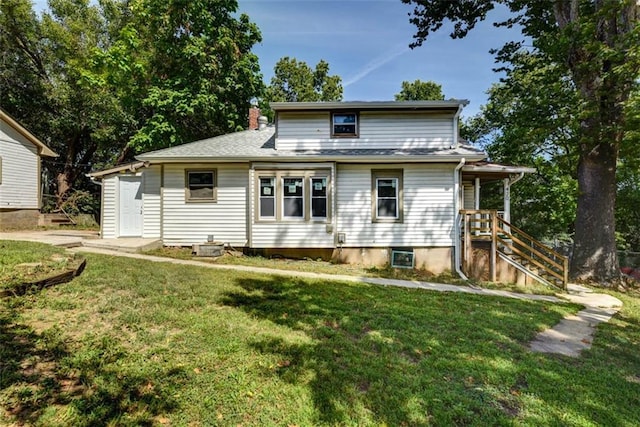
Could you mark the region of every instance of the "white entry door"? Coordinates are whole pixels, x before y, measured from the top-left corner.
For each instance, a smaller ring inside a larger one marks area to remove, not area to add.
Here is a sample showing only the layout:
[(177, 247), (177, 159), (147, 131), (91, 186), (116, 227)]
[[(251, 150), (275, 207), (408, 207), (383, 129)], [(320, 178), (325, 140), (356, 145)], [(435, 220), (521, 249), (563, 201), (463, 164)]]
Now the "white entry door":
[(137, 176), (121, 176), (119, 180), (119, 235), (123, 237), (138, 237), (142, 236), (142, 211), (143, 209), (141, 183), (141, 177)]

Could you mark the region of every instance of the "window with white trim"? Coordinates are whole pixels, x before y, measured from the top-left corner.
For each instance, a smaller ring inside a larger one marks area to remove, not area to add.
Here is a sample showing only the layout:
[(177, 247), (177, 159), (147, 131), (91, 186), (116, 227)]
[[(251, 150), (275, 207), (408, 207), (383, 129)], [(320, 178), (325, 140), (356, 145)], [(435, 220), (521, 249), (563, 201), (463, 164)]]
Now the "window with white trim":
[(375, 222), (402, 222), (403, 218), (402, 184), (402, 170), (380, 170), (376, 171), (372, 171), (372, 220)]
[(327, 188), (327, 177), (311, 177), (311, 218), (316, 219), (326, 219), (328, 207)]
[(259, 219), (276, 219), (275, 186), (275, 177), (263, 177), (259, 179)]
[(283, 193), (282, 202), (283, 200), (282, 209), (282, 217), (288, 219), (304, 219), (304, 190), (303, 186), (304, 180), (302, 177), (282, 177), (282, 195)]

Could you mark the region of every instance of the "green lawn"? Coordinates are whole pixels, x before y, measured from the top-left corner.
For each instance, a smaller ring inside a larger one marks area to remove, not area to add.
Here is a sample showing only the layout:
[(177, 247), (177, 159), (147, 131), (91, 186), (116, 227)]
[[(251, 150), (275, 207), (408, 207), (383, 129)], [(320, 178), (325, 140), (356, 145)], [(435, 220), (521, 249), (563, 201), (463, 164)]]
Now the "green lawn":
[[(212, 270), (87, 254), (87, 269), (75, 281), (32, 295), (0, 301), (0, 424), (89, 426), (102, 425), (246, 425), (308, 426), (313, 425), (491, 425), (634, 426), (640, 424), (640, 299), (618, 294), (625, 307), (610, 323), (599, 326), (594, 347), (578, 359), (529, 353), (525, 345), (537, 332), (551, 326), (579, 306), (332, 282)], [(11, 243), (3, 243), (0, 265), (10, 258)]]

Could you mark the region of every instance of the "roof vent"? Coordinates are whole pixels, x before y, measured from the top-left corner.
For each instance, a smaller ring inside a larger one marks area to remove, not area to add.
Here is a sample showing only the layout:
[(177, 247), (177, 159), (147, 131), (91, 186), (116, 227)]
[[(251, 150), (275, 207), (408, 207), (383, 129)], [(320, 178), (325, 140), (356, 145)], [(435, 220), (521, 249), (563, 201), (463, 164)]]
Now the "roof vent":
[(259, 116), (261, 117), (258, 117), (258, 130), (264, 130), (267, 126), (268, 121), (267, 117), (263, 116)]

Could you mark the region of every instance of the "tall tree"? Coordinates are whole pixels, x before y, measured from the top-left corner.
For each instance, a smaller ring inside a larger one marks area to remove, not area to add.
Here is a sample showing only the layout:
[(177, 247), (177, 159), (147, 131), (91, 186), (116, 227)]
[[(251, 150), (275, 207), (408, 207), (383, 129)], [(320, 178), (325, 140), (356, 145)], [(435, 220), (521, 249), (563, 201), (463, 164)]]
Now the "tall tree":
[(242, 128), (247, 120), (250, 99), (264, 91), (257, 58), (250, 50), (261, 37), (257, 28), (246, 15), (236, 15), (237, 1), (201, 0), (186, 2), (177, 0), (100, 0), (97, 4), (89, 0), (49, 0), (49, 10), (37, 17), (29, 0), (5, 0), (0, 3), (0, 45), (3, 55), (0, 65), (0, 89), (4, 108), (40, 136), (60, 154), (60, 162), (49, 164), (56, 178), (58, 200), (63, 200), (70, 191), (86, 182), (84, 174), (92, 168), (128, 159), (137, 152), (164, 147)]
[(336, 75), (329, 75), (329, 65), (325, 60), (320, 60), (314, 70), (303, 61), (299, 61), (294, 58), (283, 57), (276, 64), (274, 68), (274, 75), (267, 89), (267, 99), (272, 102), (303, 102), (326, 101), (340, 101), (342, 97), (341, 77)]
[[(496, 25), (510, 26), (520, 25), (524, 35), (532, 40), (531, 52), (543, 56), (546, 62), (562, 68), (574, 88), (579, 101), (574, 107), (578, 125), (574, 146), (578, 157), (576, 172), (578, 183), (578, 194), (573, 254), (571, 262), (571, 274), (575, 279), (611, 282), (619, 277), (618, 261), (616, 251), (615, 225), (616, 171), (618, 155), (624, 144), (626, 113), (625, 106), (640, 74), (640, 5), (634, 0), (569, 0), (542, 2), (535, 0), (490, 0), (451, 2), (431, 0), (401, 0), (414, 5), (413, 15), (410, 21), (418, 27), (412, 47), (420, 46), (432, 32), (441, 28), (445, 20), (453, 21), (454, 26), (451, 35), (454, 39), (463, 37), (498, 4), (506, 5), (513, 13), (512, 18)], [(508, 42), (498, 53), (498, 59), (509, 63), (512, 58), (526, 48), (523, 41)]]
[(0, 91), (3, 95), (3, 106), (36, 134), (45, 140), (61, 157), (54, 163), (47, 163), (55, 178), (59, 203), (89, 168), (95, 158), (117, 144), (118, 133), (116, 124), (121, 121), (121, 112), (110, 88), (98, 85), (89, 77), (94, 49), (110, 45), (107, 24), (98, 7), (90, 4), (88, 0), (51, 0), (49, 9), (39, 19), (31, 9), (31, 2), (24, 0), (5, 0), (0, 5), (0, 43), (4, 59), (0, 73)]
[(407, 101), (430, 100), (444, 100), (444, 95), (442, 91), (442, 86), (432, 81), (422, 81), (418, 79), (413, 82), (404, 81), (402, 83), (401, 91), (395, 95), (395, 101)]

